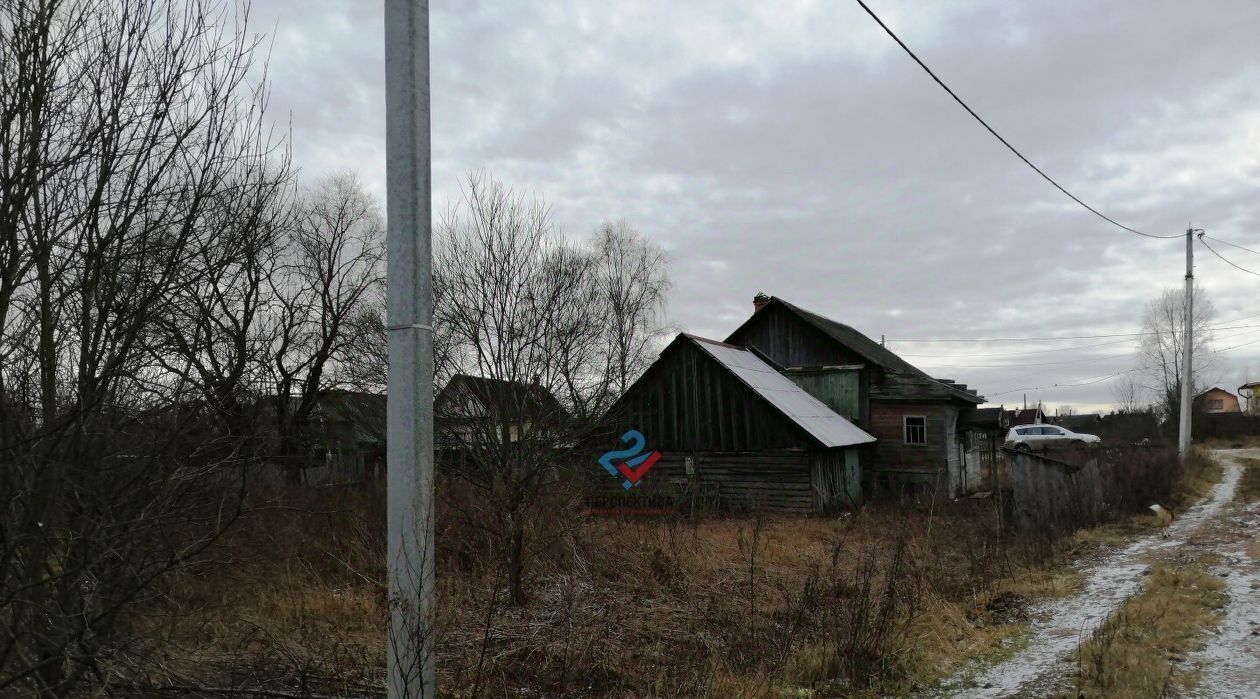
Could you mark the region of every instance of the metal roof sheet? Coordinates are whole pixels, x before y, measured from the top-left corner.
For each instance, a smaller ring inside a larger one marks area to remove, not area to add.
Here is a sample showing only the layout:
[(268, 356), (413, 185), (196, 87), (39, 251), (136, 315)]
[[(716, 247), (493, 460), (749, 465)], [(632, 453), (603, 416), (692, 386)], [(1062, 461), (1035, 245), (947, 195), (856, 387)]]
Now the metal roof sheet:
[(874, 442), (876, 439), (838, 414), (748, 350), (723, 343), (691, 336), (698, 346), (825, 447), (841, 447)]

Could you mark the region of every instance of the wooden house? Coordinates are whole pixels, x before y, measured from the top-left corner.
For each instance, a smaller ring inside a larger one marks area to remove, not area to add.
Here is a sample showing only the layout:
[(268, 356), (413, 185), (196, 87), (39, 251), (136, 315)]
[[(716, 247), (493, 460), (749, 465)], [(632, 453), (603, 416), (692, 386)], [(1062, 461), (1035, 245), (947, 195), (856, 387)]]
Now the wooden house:
[(875, 437), (877, 441), (863, 452), (862, 469), (869, 482), (877, 487), (924, 487), (955, 496), (966, 493), (967, 460), (972, 451), (968, 425), (959, 417), (985, 401), (977, 393), (951, 380), (935, 379), (855, 329), (775, 297), (759, 295), (754, 299), (754, 314), (726, 339), (727, 343), (750, 350), (782, 370), (842, 416)]
[(540, 384), (455, 374), (438, 393), (434, 401), (435, 424), (439, 448), (457, 449), (470, 446), (519, 441), (524, 431), (532, 428), (547, 429), (567, 418), (566, 412), (554, 395)]
[(1194, 407), (1198, 410), (1205, 413), (1241, 413), (1242, 410), (1237, 396), (1224, 389), (1213, 387), (1201, 393), (1194, 397)]
[(1029, 425), (1048, 423), (1049, 421), (1048, 417), (1042, 408), (1040, 404), (1032, 408), (1017, 408), (1006, 412), (1007, 422), (1011, 427)]
[[(875, 440), (799, 384), (825, 380), (825, 376), (788, 377), (756, 353), (742, 347), (681, 333), (669, 344), (642, 377), (631, 386), (610, 411), (611, 426), (617, 436), (631, 429), (641, 432), (649, 449), (660, 451), (660, 458), (638, 486), (640, 491), (703, 493), (725, 506), (796, 512), (857, 506), (861, 499), (858, 447)], [(838, 406), (850, 399), (842, 386), (833, 393)], [(606, 485), (620, 487), (611, 477)]]
[(322, 396), (312, 414), (309, 433), (310, 447), (313, 453), (310, 465), (302, 472), (303, 483), (318, 485), (331, 485), (383, 480), (385, 473), (386, 443), (386, 395), (344, 390), (332, 390)]

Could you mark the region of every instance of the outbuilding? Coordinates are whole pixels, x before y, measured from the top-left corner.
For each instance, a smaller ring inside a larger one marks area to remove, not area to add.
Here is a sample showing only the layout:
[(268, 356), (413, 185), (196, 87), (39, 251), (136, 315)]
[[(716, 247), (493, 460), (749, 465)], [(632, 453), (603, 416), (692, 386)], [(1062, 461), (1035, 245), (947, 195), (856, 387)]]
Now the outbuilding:
[[(610, 411), (611, 434), (619, 435), (634, 429), (643, 436), (647, 448), (660, 452), (659, 459), (636, 487), (643, 492), (701, 493), (725, 507), (756, 508), (774, 511), (803, 512), (856, 507), (862, 500), (859, 448), (876, 440), (754, 351), (744, 347), (681, 333), (670, 343), (643, 376), (631, 386)], [(609, 477), (608, 485), (617, 486), (616, 479)]]

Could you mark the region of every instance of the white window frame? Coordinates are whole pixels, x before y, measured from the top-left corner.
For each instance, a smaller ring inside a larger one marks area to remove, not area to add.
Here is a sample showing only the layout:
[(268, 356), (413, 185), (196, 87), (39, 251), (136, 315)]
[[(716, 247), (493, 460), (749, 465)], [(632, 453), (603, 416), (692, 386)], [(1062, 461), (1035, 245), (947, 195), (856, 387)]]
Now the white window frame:
[[(903, 443), (907, 445), (918, 446), (922, 446), (927, 445), (928, 441), (927, 422), (927, 416), (923, 415), (903, 415)], [(921, 441), (910, 441), (910, 426), (908, 421), (912, 419), (921, 420), (923, 425), (914, 427), (921, 427)]]

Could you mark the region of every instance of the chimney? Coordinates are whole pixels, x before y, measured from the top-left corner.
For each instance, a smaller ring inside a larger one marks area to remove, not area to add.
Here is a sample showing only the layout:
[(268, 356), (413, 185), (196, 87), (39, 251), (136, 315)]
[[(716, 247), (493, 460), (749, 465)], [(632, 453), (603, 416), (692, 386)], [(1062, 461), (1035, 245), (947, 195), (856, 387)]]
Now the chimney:
[(759, 311), (767, 304), (771, 301), (771, 297), (762, 292), (758, 292), (753, 298), (754, 312)]

